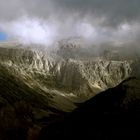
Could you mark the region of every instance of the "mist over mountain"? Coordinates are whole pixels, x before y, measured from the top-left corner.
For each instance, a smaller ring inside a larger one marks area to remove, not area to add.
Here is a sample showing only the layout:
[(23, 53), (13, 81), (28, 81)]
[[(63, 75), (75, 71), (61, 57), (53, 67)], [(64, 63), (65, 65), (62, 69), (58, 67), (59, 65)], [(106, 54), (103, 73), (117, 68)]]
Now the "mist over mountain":
[(128, 138), (135, 139), (138, 134), (140, 111), (139, 96), (140, 67), (140, 15), (139, 0), (75, 0), (0, 0), (0, 140), (43, 140), (57, 138), (65, 138), (85, 137), (97, 140), (106, 139), (124, 139)]

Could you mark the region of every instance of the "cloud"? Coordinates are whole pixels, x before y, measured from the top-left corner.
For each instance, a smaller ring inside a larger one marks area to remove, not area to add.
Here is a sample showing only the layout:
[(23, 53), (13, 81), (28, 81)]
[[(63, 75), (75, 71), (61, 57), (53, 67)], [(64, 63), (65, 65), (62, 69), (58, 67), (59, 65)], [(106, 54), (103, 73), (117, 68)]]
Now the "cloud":
[(140, 20), (140, 7), (139, 9), (140, 1), (138, 0), (88, 0), (39, 0), (0, 0), (0, 19), (11, 19), (20, 16), (20, 15), (25, 13), (31, 16), (35, 16), (44, 18), (46, 19), (50, 17), (54, 17), (61, 20), (64, 20), (70, 17), (73, 17), (76, 13), (78, 19), (85, 18), (89, 18), (87, 19), (93, 22), (94, 22), (94, 18), (98, 18), (99, 19), (105, 17), (106, 20), (104, 20), (103, 24), (107, 26), (107, 25), (114, 26), (119, 24), (122, 22), (126, 21), (130, 22), (136, 20)]
[(89, 20), (93, 21), (95, 16), (100, 18), (105, 17), (106, 20), (104, 20), (103, 24), (107, 26), (107, 25), (112, 26), (116, 26), (121, 23), (125, 21), (129, 22), (137, 20), (139, 21), (140, 19), (140, 10), (139, 6), (140, 2), (139, 0), (116, 0), (85, 0), (52, 0), (56, 7), (58, 7), (65, 11), (66, 14), (70, 13), (74, 13), (77, 12), (82, 17), (88, 17), (89, 15)]
[(66, 38), (74, 36), (79, 36), (87, 40), (87, 42), (95, 43), (112, 42), (120, 44), (127, 42), (139, 42), (140, 26), (140, 7), (139, 9), (140, 1), (138, 0), (78, 0), (19, 0), (0, 0), (0, 29), (1, 29), (8, 34), (9, 38), (13, 38), (21, 41), (25, 43), (33, 43), (45, 45), (49, 45), (56, 41), (60, 39)]
[(9, 35), (9, 38), (12, 38), (17, 40), (25, 44), (36, 44), (47, 45), (51, 45), (54, 41), (57, 35), (57, 33), (56, 26), (55, 26), (51, 23), (47, 22), (37, 18), (34, 18), (22, 17), (10, 22), (4, 23), (1, 24), (2, 29)]

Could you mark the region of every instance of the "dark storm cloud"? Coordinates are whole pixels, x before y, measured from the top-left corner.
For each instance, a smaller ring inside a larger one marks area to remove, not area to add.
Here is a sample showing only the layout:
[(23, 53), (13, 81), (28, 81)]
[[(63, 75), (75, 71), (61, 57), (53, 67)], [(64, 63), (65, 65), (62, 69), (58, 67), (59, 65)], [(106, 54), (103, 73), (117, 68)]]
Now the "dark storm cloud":
[[(28, 37), (32, 36), (31, 41), (32, 40), (39, 39), (32, 35), (32, 33), (41, 35), (39, 42), (45, 42), (41, 38), (47, 38), (45, 37), (52, 38), (61, 38), (71, 36), (82, 36), (90, 40), (102, 42), (102, 41), (121, 42), (131, 40), (135, 43), (135, 40), (139, 40), (138, 36), (140, 33), (140, 29), (139, 25), (140, 19), (140, 7), (139, 9), (140, 1), (138, 0), (0, 0), (0, 28), (6, 31), (9, 36), (21, 37), (21, 39), (25, 39), (24, 37), (28, 35)], [(16, 30), (18, 27), (19, 31)], [(46, 31), (49, 30), (49, 33)]]
[(106, 19), (105, 23), (111, 25), (115, 25), (118, 23), (126, 21), (129, 22), (135, 20), (139, 20), (140, 18), (140, 7), (139, 9), (140, 1), (138, 0), (0, 0), (0, 18), (6, 19), (7, 18), (13, 18), (17, 16), (19, 16), (24, 13), (31, 15), (47, 18), (51, 16), (54, 16), (58, 18), (66, 18), (74, 16), (74, 14), (76, 14), (81, 18), (85, 17), (90, 18), (93, 20), (91, 17), (97, 16), (98, 18), (102, 17), (106, 17)]
[(115, 25), (125, 21), (130, 22), (134, 20), (139, 20), (140, 18), (140, 7), (139, 9), (140, 1), (138, 0), (52, 0), (55, 5), (55, 7), (60, 7), (65, 11), (69, 13), (74, 12), (75, 12), (79, 13), (81, 17), (84, 16), (89, 16), (94, 18), (94, 16), (103, 17), (101, 16), (106, 17), (106, 19), (105, 23), (109, 25)]

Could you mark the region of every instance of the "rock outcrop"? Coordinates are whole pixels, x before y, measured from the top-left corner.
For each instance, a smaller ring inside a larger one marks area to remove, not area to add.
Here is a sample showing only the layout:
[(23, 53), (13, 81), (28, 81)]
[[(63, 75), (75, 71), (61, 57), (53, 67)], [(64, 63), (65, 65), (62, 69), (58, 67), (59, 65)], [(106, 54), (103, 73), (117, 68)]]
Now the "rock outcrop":
[(91, 60), (87, 59), (88, 60), (72, 59), (73, 58), (65, 59), (62, 57), (55, 53), (51, 54), (46, 51), (45, 52), (38, 49), (26, 48), (0, 48), (0, 60), (3, 65), (9, 69), (11, 69), (11, 73), (18, 73), (29, 86), (36, 86), (37, 82), (41, 88), (50, 89), (54, 89), (65, 94), (65, 95), (69, 94), (85, 99), (85, 100), (93, 96), (102, 91), (115, 86), (122, 81), (130, 76), (133, 70), (132, 65), (133, 62), (129, 60), (127, 61), (115, 61), (92, 58)]

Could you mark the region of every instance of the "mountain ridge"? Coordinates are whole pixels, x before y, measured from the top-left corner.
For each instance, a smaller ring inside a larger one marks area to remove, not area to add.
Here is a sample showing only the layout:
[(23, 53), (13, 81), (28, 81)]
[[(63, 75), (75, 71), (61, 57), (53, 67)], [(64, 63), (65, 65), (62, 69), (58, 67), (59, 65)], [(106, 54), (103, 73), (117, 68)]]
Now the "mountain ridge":
[[(95, 97), (102, 92), (115, 87), (120, 84), (124, 80), (137, 74), (136, 69), (138, 70), (138, 64), (140, 63), (135, 63), (135, 60), (131, 59), (127, 60), (110, 60), (103, 57), (96, 57), (96, 56), (85, 58), (69, 56), (66, 58), (60, 53), (56, 50), (55, 52), (51, 52), (44, 48), (33, 48), (28, 46), (26, 47), (22, 46), (18, 47), (8, 47), (4, 46), (0, 48), (0, 103), (1, 107), (0, 114), (4, 114), (0, 118), (6, 122), (8, 127), (1, 125), (1, 130), (0, 137), (8, 137), (4, 134), (7, 133), (15, 140), (20, 139), (21, 135), (23, 135), (23, 139), (32, 133), (36, 132), (38, 136), (40, 131), (45, 125), (50, 126), (58, 120), (63, 120), (65, 116), (70, 113), (74, 110), (80, 108), (81, 104), (95, 96)], [(20, 132), (16, 132), (18, 128)], [(75, 50), (72, 51), (76, 54)], [(8, 112), (12, 112), (9, 115)], [(67, 49), (64, 51), (68, 51)], [(13, 118), (12, 120), (9, 118)]]
[(108, 139), (108, 140), (124, 138), (131, 138), (136, 139), (139, 137), (139, 133), (138, 128), (140, 123), (139, 119), (140, 115), (140, 108), (139, 110), (140, 105), (139, 100), (140, 102), (140, 89), (138, 85), (136, 85), (140, 83), (140, 79), (138, 79), (134, 77), (133, 77), (124, 81), (120, 84), (114, 88), (111, 88), (99, 94), (82, 104), (70, 114), (62, 120), (53, 123), (50, 127), (48, 126), (44, 127), (41, 131), (40, 136), (40, 140), (43, 140), (53, 138), (81, 138), (85, 137), (88, 139), (93, 139), (97, 140)]

